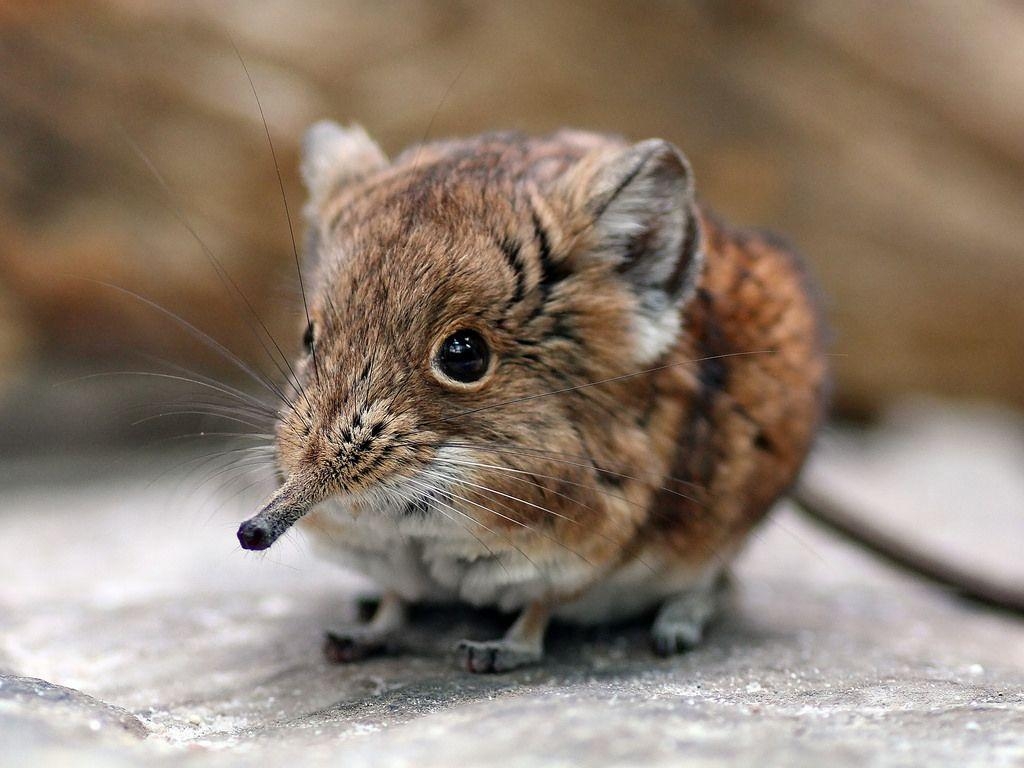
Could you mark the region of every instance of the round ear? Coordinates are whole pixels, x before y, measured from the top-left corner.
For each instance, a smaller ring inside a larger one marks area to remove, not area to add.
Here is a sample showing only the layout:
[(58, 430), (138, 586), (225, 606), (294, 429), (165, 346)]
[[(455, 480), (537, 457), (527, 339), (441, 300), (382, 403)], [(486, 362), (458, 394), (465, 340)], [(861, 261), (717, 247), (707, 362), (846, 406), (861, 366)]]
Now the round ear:
[(652, 138), (610, 155), (606, 152), (583, 160), (575, 178), (577, 200), (585, 217), (585, 226), (590, 228), (589, 247), (583, 258), (597, 258), (612, 264), (617, 274), (638, 295), (641, 316), (637, 322), (644, 348), (652, 358), (664, 351), (678, 333), (680, 308), (694, 293), (703, 263), (699, 223), (694, 209), (692, 173), (689, 164), (677, 148), (663, 140)]
[(687, 161), (673, 145), (663, 140), (653, 139), (636, 144), (601, 163), (591, 179), (585, 205), (591, 217), (596, 241), (595, 251), (599, 257), (612, 260), (620, 274), (640, 291), (660, 290), (670, 299), (684, 298), (693, 289), (700, 261), (698, 224), (693, 208), (692, 172)]
[(309, 194), (307, 215), (315, 219), (330, 196), (345, 185), (384, 168), (388, 165), (388, 158), (361, 126), (355, 125), (345, 128), (331, 121), (317, 122), (308, 130), (303, 141), (301, 173)]

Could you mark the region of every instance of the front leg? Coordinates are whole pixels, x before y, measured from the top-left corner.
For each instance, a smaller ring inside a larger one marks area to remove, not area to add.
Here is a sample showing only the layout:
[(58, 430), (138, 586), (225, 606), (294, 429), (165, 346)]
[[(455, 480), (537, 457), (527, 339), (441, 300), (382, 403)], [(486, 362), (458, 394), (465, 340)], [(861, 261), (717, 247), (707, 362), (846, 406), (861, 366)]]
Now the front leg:
[(475, 673), (491, 673), (502, 672), (537, 663), (542, 660), (544, 636), (550, 619), (551, 607), (547, 603), (535, 602), (526, 606), (502, 639), (482, 642), (463, 640), (458, 645), (458, 650), (463, 666), (469, 671)]
[(406, 605), (404, 600), (395, 592), (385, 592), (382, 597), (370, 621), (363, 624), (327, 631), (324, 649), (325, 656), (334, 663), (349, 663), (382, 651), (406, 623)]

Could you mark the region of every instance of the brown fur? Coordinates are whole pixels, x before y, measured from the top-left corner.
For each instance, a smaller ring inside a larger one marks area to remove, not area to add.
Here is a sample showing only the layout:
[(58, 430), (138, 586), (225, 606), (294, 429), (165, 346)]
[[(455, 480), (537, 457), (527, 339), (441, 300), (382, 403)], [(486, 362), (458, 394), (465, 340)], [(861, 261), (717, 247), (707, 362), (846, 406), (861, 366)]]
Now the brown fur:
[[(794, 253), (764, 235), (729, 230), (700, 208), (689, 235), (704, 250), (704, 268), (686, 294), (682, 328), (670, 349), (643, 360), (632, 323), (639, 310), (637, 294), (622, 277), (624, 266), (597, 257), (595, 217), (615, 192), (595, 203), (594, 188), (608, 164), (629, 146), (619, 139), (565, 131), (542, 139), (500, 134), (415, 147), (388, 164), (352, 169), (341, 182), (311, 197), (311, 300), (316, 356), (305, 356), (297, 371), (303, 387), (278, 425), (279, 465), (311, 501), (346, 496), (360, 515), (374, 515), (373, 492), (422, 471), (444, 445), (472, 446), (473, 462), (514, 470), (462, 467), (461, 500), (450, 499), (485, 546), (499, 551), (514, 547), (539, 562), (571, 551), (591, 568), (593, 581), (639, 557), (695, 569), (730, 556), (771, 505), (793, 482), (821, 420), (826, 378), (821, 323), (804, 270)], [(440, 340), (461, 327), (482, 333), (493, 353), (492, 368), (480, 383), (456, 386), (439, 380), (432, 363)], [(316, 510), (301, 521), (307, 529), (336, 540), (346, 537), (346, 525)], [(628, 244), (640, 253), (664, 234), (653, 226)], [(681, 259), (666, 282), (681, 290), (690, 274)], [(580, 590), (553, 585), (546, 599), (557, 604)]]

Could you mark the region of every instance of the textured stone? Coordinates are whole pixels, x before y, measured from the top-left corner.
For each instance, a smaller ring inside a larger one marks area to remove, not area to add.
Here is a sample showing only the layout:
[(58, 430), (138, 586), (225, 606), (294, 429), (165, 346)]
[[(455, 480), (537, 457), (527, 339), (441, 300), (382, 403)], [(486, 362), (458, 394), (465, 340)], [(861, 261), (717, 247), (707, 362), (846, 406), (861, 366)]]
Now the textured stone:
[[(296, 536), (261, 558), (235, 550), (231, 524), (249, 510), (241, 504), (210, 515), (220, 496), (203, 505), (195, 480), (152, 480), (159, 471), (135, 460), (99, 480), (54, 473), (51, 465), (7, 465), (0, 506), (7, 555), (0, 563), (0, 668), (83, 691), (83, 695), (35, 681), (23, 690), (44, 690), (44, 704), (12, 711), (0, 695), (0, 762), (12, 765), (334, 765), (661, 765), (729, 763), (807, 765), (1014, 765), (1024, 761), (1024, 622), (984, 609), (890, 569), (784, 508), (759, 532), (737, 565), (737, 596), (699, 649), (667, 661), (652, 655), (643, 623), (594, 631), (555, 627), (546, 665), (505, 675), (473, 677), (455, 667), (454, 645), (461, 637), (484, 639), (500, 631), (505, 620), (496, 614), (437, 608), (420, 610), (402, 641), (406, 652), (347, 666), (330, 665), (321, 657), (322, 628), (353, 618), (366, 584), (312, 560)], [(870, 484), (880, 514), (938, 547), (958, 540), (957, 555), (1013, 573), (1023, 537), (1018, 469), (1005, 459), (1024, 445), (1018, 424), (987, 412), (952, 414), (928, 408), (904, 411), (887, 430), (863, 436), (845, 433), (824, 444), (821, 457), (843, 488)], [(143, 722), (149, 738), (126, 737), (121, 722)], [(946, 495), (907, 504), (935, 485)], [(105, 724), (98, 733), (87, 726), (91, 715)], [(65, 727), (65, 719), (88, 723), (86, 728)]]
[(130, 735), (140, 738), (147, 736), (147, 729), (135, 716), (124, 710), (97, 700), (78, 691), (37, 679), (12, 675), (0, 675), (0, 708), (8, 715), (35, 717), (51, 722), (59, 722), (65, 727), (83, 727), (91, 731), (98, 731), (105, 728), (113, 728)]

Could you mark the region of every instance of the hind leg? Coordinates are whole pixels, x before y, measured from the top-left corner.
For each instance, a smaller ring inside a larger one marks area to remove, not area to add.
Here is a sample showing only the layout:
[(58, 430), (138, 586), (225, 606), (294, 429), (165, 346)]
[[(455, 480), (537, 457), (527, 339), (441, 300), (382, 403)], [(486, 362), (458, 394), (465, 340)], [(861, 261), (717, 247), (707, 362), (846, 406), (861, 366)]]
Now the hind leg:
[(672, 597), (662, 605), (651, 629), (653, 648), (658, 655), (667, 656), (689, 650), (697, 646), (703, 638), (706, 627), (716, 615), (724, 602), (729, 587), (727, 578), (723, 574), (712, 579), (709, 583)]
[(381, 599), (371, 620), (366, 623), (327, 631), (324, 652), (328, 660), (337, 663), (347, 663), (361, 659), (384, 650), (397, 633), (406, 623), (406, 602), (394, 592), (385, 592)]

